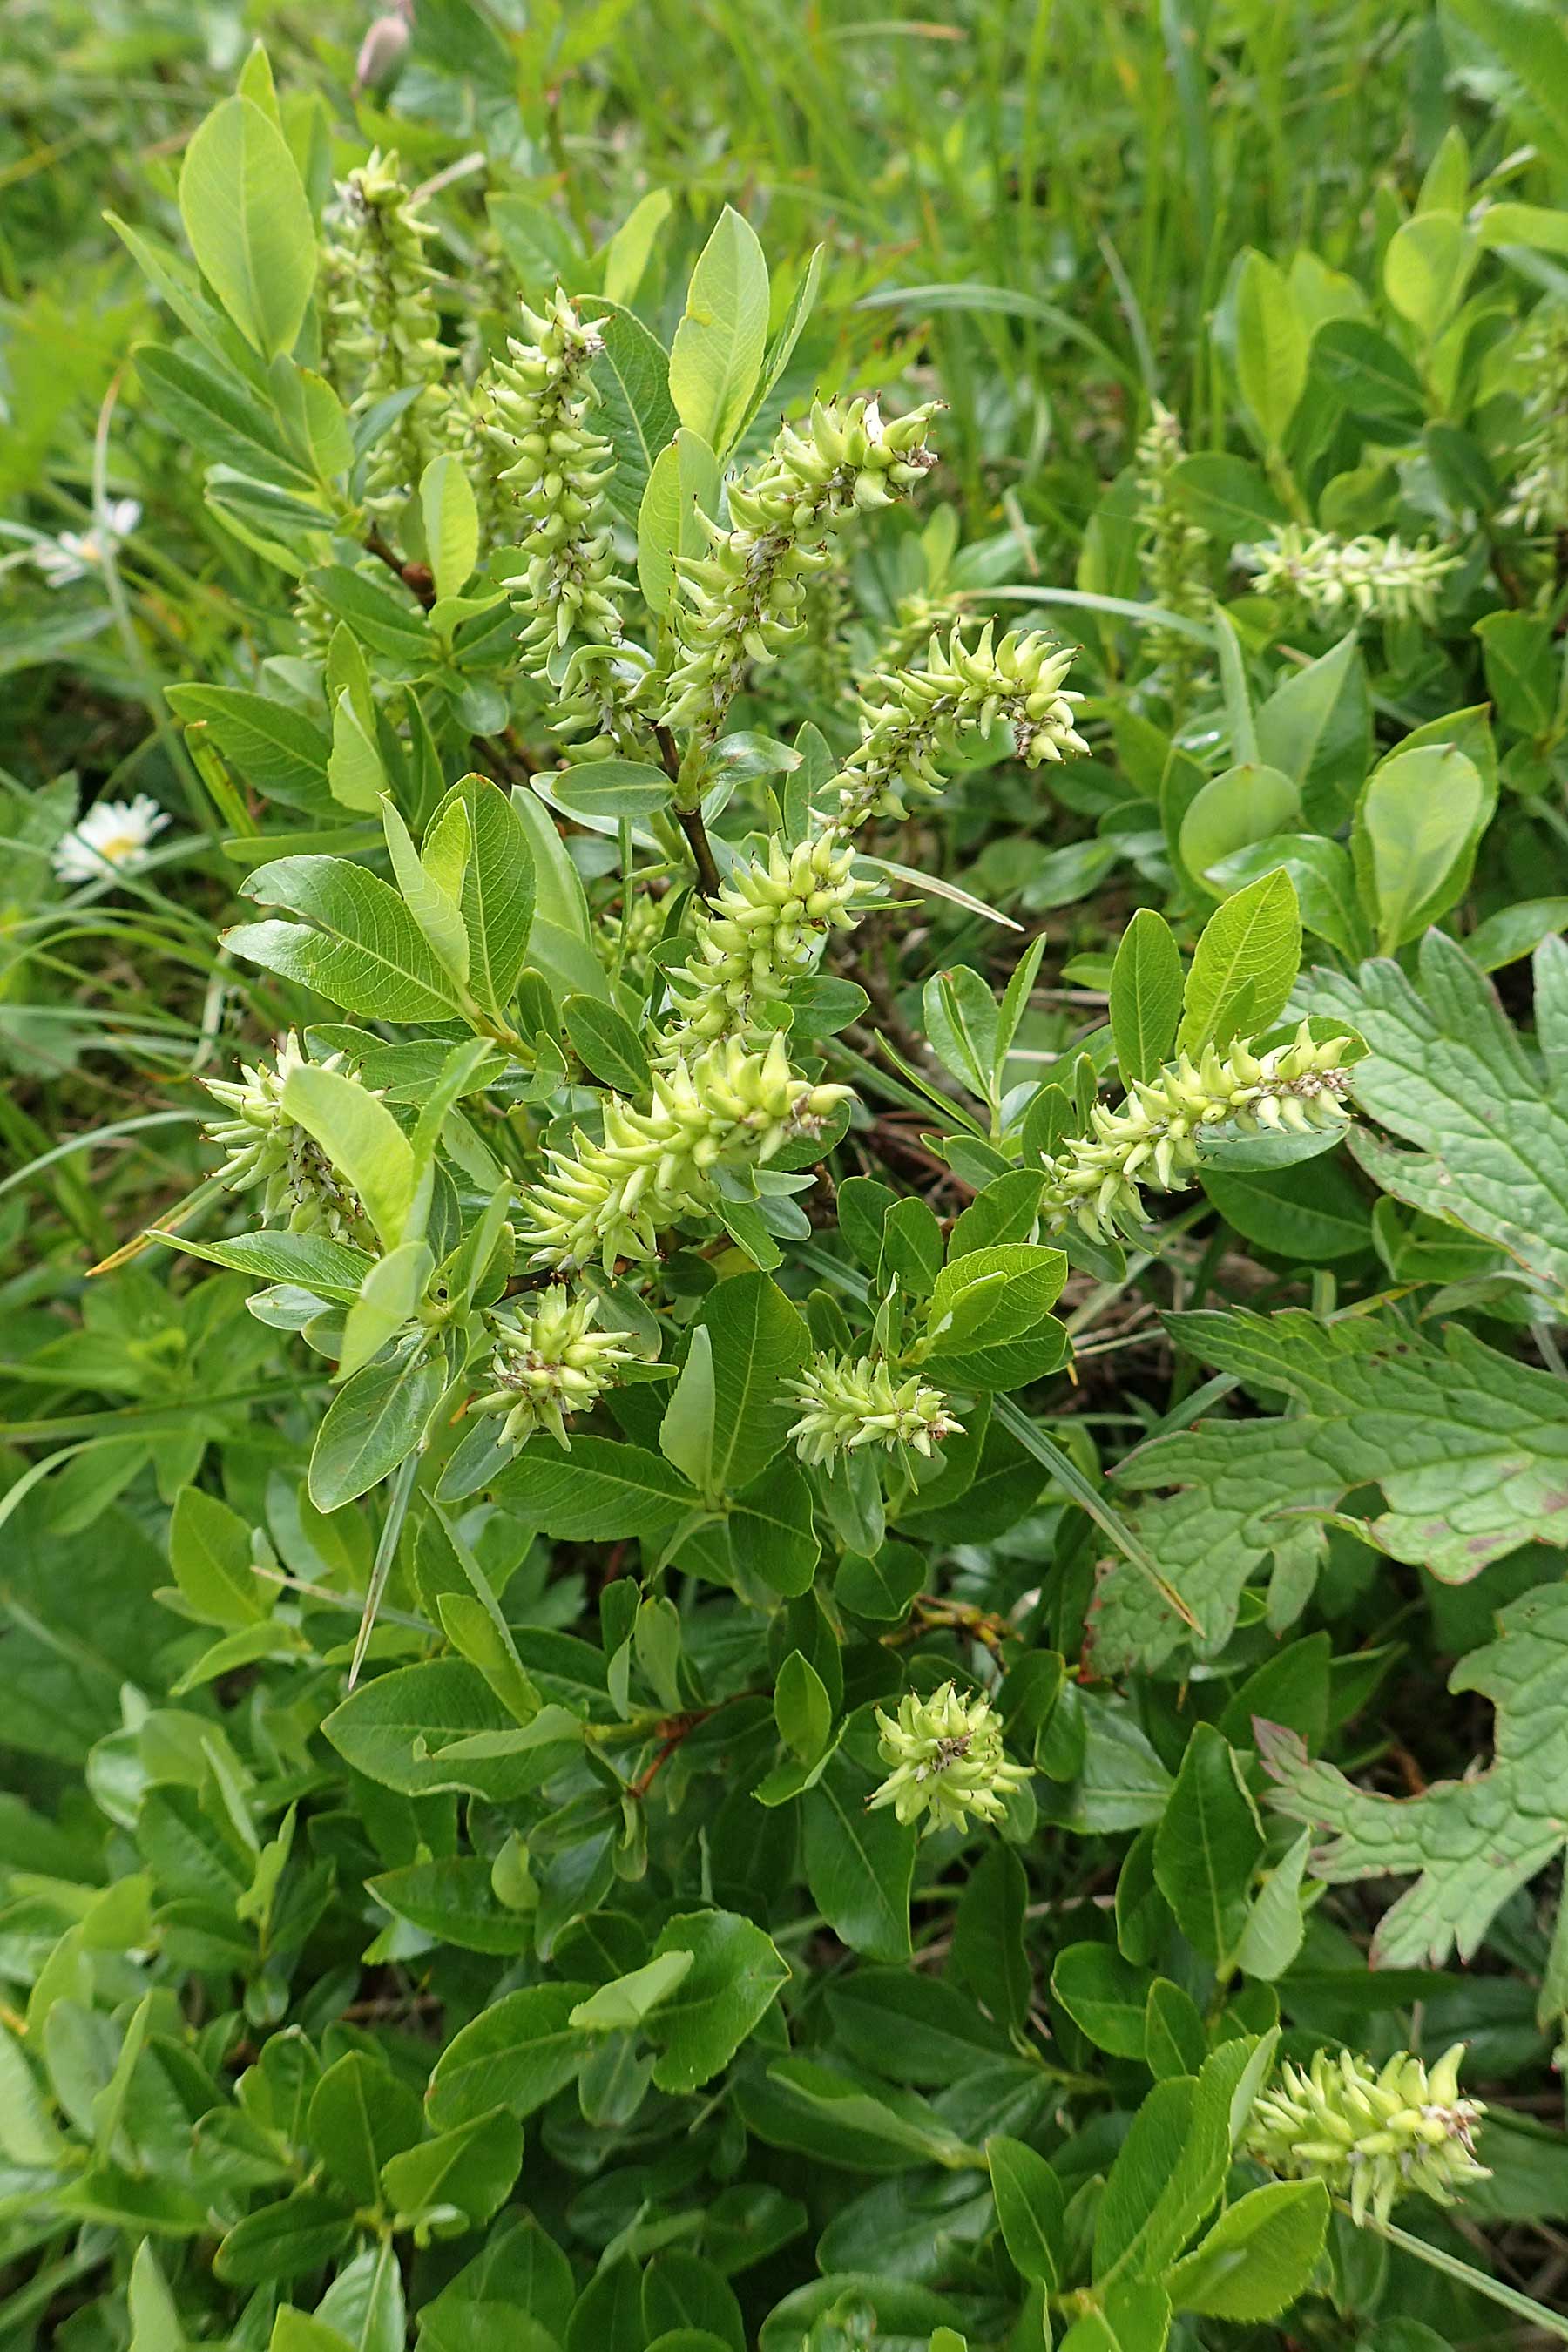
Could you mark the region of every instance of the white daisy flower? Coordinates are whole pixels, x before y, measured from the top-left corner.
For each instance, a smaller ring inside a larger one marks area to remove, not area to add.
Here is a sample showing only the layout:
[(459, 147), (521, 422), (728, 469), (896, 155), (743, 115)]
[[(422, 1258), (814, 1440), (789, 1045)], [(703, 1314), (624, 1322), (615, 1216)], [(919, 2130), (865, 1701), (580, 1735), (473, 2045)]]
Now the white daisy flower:
[(150, 795), (140, 794), (131, 801), (98, 801), (60, 841), (52, 859), (58, 877), (67, 885), (102, 880), (115, 871), (132, 872), (146, 863), (146, 853), (154, 835), (171, 822)]
[(54, 539), (40, 539), (30, 551), (32, 562), (51, 587), (59, 588), (87, 577), (102, 562), (106, 539), (110, 552), (137, 527), (142, 509), (138, 500), (127, 499), (114, 501), (107, 508), (105, 533), (94, 528), (82, 533), (62, 532)]

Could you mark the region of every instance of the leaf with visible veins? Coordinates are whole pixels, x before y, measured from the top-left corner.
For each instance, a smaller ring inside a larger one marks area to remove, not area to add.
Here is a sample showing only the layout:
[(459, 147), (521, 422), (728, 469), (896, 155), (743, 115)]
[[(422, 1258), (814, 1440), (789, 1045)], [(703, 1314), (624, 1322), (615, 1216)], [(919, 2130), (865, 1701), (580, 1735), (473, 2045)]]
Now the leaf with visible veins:
[(1332, 1883), (1416, 1874), (1415, 1882), (1384, 1916), (1373, 1942), (1372, 1962), (1387, 1968), (1441, 1966), (1453, 1948), (1468, 1960), (1502, 1905), (1568, 1843), (1568, 1584), (1534, 1589), (1499, 1612), (1499, 1639), (1464, 1658), (1448, 1679), (1450, 1691), (1479, 1691), (1497, 1710), (1490, 1767), (1461, 1780), (1436, 1782), (1413, 1798), (1394, 1799), (1360, 1789), (1327, 1762), (1311, 1760), (1297, 1733), (1258, 1721), (1254, 1727), (1265, 1767), (1277, 1784), (1270, 1801), (1289, 1817), (1333, 1832), (1332, 1842), (1311, 1857), (1315, 1874)]
[(1355, 981), (1320, 973), (1311, 1008), (1352, 1020), (1372, 1048), (1352, 1082), (1357, 1107), (1417, 1150), (1402, 1150), (1358, 1128), (1351, 1139), (1353, 1154), (1380, 1187), (1408, 1205), (1496, 1244), (1561, 1299), (1568, 1296), (1568, 944), (1555, 935), (1542, 942), (1534, 958), (1535, 1052), (1510, 1024), (1492, 983), (1456, 942), (1434, 929), (1420, 947), (1418, 988), (1392, 960), (1367, 962)]
[[(1291, 1401), (1289, 1413), (1253, 1418), (1212, 1418), (1153, 1440), (1131, 1454), (1114, 1475), (1123, 1489), (1174, 1488), (1131, 1515), (1136, 1533), (1203, 1625), (1200, 1651), (1209, 1654), (1230, 1636), (1244, 1587), (1279, 1556), (1322, 1546), (1322, 1524), (1358, 1487), (1380, 1487), (1387, 1508), (1376, 1516), (1355, 1515), (1355, 1533), (1387, 1555), (1458, 1583), (1531, 1540), (1568, 1547), (1568, 1388), (1552, 1375), (1500, 1354), (1456, 1325), (1441, 1340), (1390, 1315), (1351, 1317), (1325, 1325), (1302, 1309), (1264, 1315), (1212, 1310), (1166, 1318), (1173, 1336), (1216, 1369)], [(1110, 1675), (1160, 1663), (1185, 1631), (1150, 1582), (1118, 1562), (1103, 1569), (1088, 1642), (1095, 1668)]]

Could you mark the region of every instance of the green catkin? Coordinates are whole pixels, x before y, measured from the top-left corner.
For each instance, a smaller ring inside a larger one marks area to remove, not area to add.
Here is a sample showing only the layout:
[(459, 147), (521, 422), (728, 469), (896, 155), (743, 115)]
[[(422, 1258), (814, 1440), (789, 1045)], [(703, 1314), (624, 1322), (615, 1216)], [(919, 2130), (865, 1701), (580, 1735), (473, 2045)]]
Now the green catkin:
[[(1169, 612), (1198, 621), (1206, 618), (1214, 600), (1207, 575), (1211, 542), (1208, 534), (1184, 512), (1175, 493), (1174, 472), (1185, 453), (1180, 420), (1155, 401), (1151, 421), (1137, 443), (1133, 467), (1139, 500), (1136, 515), (1142, 536), (1141, 562), (1151, 600)], [(1184, 681), (1201, 650), (1193, 640), (1175, 631), (1157, 627), (1148, 633), (1147, 646), (1154, 661)]]
[(1526, 430), (1520, 450), (1521, 466), (1499, 520), (1506, 526), (1534, 535), (1568, 529), (1568, 303), (1548, 301), (1533, 314), (1521, 350), (1519, 364), (1523, 388)]
[(831, 567), (830, 541), (856, 514), (873, 511), (906, 493), (935, 461), (924, 437), (933, 404), (884, 425), (877, 402), (860, 398), (847, 404), (816, 402), (804, 427), (783, 426), (767, 457), (728, 487), (728, 527), (703, 516), (711, 551), (705, 558), (678, 558), (675, 620), (679, 650), (660, 716), (666, 726), (694, 730), (704, 741), (715, 739), (750, 663), (768, 663), (806, 634), (802, 615), (808, 583)]
[(331, 373), (342, 389), (355, 384), (350, 413), (359, 418), (395, 394), (411, 391), (415, 394), (376, 442), (368, 460), (365, 505), (373, 514), (390, 512), (414, 491), (430, 458), (438, 453), (444, 404), (439, 387), (448, 356), (439, 339), (439, 318), (430, 290), (435, 276), (426, 261), (426, 246), (436, 231), (413, 208), (398, 177), (396, 155), (375, 153), (341, 186), (327, 267)]
[(529, 1314), (494, 1319), (494, 1345), (482, 1378), (491, 1384), (469, 1402), (470, 1412), (505, 1414), (499, 1435), (500, 1444), (519, 1448), (539, 1431), (550, 1434), (563, 1450), (571, 1451), (566, 1422), (572, 1415), (587, 1411), (618, 1381), (620, 1367), (637, 1355), (624, 1332), (595, 1329), (600, 1301), (590, 1294), (571, 1294), (563, 1285), (551, 1285)]
[(1394, 2203), (1405, 2195), (1423, 2194), (1446, 2206), (1458, 2202), (1470, 2184), (1491, 2176), (1474, 2158), (1474, 2129), (1486, 2112), (1481, 2103), (1458, 2096), (1458, 2069), (1465, 2044), (1454, 2044), (1430, 2070), (1410, 2053), (1398, 2053), (1379, 2071), (1357, 2053), (1318, 2051), (1305, 2068), (1285, 2062), (1277, 2085), (1256, 2101), (1244, 2133), (1244, 2151), (1265, 2168), (1288, 2179), (1321, 2179), (1335, 2197), (1349, 2199), (1354, 2221), (1386, 2221)]
[(498, 480), (490, 426), (493, 379), (488, 364), (469, 383), (458, 373), (445, 387), (440, 429), (444, 448), (458, 459), (474, 493), (479, 523), (479, 560), (482, 564), (489, 551), (504, 543), (508, 524), (506, 503)]
[(634, 892), (627, 911), (601, 914), (594, 922), (590, 940), (597, 961), (607, 973), (618, 970), (638, 981), (647, 978), (648, 954), (662, 934), (666, 910), (664, 901), (646, 890)]
[(608, 1271), (617, 1258), (652, 1259), (661, 1234), (683, 1216), (709, 1213), (715, 1170), (764, 1166), (792, 1138), (818, 1135), (850, 1089), (840, 1085), (816, 1085), (791, 1070), (782, 1038), (775, 1036), (764, 1054), (749, 1054), (736, 1038), (653, 1076), (651, 1106), (646, 1112), (616, 1096), (605, 1100), (602, 1141), (576, 1130), (570, 1150), (550, 1150), (551, 1172), (524, 1193), (525, 1239), (534, 1263), (567, 1268), (600, 1258)]
[(923, 1821), (923, 1834), (967, 1828), (971, 1815), (991, 1826), (1005, 1819), (1008, 1799), (1028, 1780), (1028, 1770), (1005, 1757), (1002, 1719), (983, 1694), (964, 1698), (951, 1681), (926, 1698), (906, 1693), (893, 1716), (877, 1708), (879, 1755), (891, 1770), (868, 1802), (868, 1811), (891, 1805), (901, 1825)]
[(335, 617), (307, 577), (301, 577), (293, 584), (292, 605), (300, 656), (319, 668), (326, 663)]
[(892, 620), (865, 667), (855, 675), (857, 696), (864, 702), (883, 675), (907, 668), (921, 668), (932, 643), (950, 634), (962, 619), (968, 599), (963, 592), (934, 595), (918, 593), (899, 599)]
[(1279, 1130), (1299, 1133), (1338, 1127), (1351, 1117), (1343, 1098), (1351, 1076), (1341, 1065), (1350, 1041), (1342, 1035), (1317, 1045), (1304, 1022), (1292, 1043), (1258, 1056), (1247, 1043), (1235, 1043), (1223, 1056), (1210, 1045), (1194, 1063), (1184, 1054), (1148, 1081), (1134, 1081), (1125, 1102), (1116, 1108), (1095, 1105), (1089, 1133), (1069, 1139), (1047, 1162), (1040, 1214), (1054, 1232), (1074, 1220), (1089, 1238), (1103, 1239), (1117, 1230), (1136, 1235), (1146, 1221), (1141, 1189), (1184, 1190), (1201, 1162), (1197, 1138), (1204, 1129), (1229, 1124), (1247, 1131)]
[(989, 622), (971, 646), (956, 626), (945, 646), (932, 638), (924, 667), (877, 674), (863, 701), (863, 739), (835, 782), (839, 804), (835, 822), (846, 834), (878, 816), (904, 817), (910, 798), (930, 797), (941, 788), (939, 761), (955, 751), (963, 736), (983, 735), (1000, 721), (1010, 726), (1017, 756), (1030, 768), (1089, 750), (1073, 725), (1073, 709), (1082, 697), (1061, 689), (1075, 652), (1054, 644), (1043, 632), (1008, 631), (997, 644)]
[(856, 1359), (826, 1354), (816, 1357), (801, 1374), (784, 1384), (803, 1411), (790, 1433), (802, 1461), (823, 1465), (840, 1456), (877, 1446), (891, 1451), (904, 1445), (929, 1458), (935, 1445), (963, 1430), (943, 1393), (911, 1376), (899, 1381), (886, 1360), (868, 1355)]
[(1287, 595), (1300, 604), (1318, 625), (1331, 627), (1348, 614), (1390, 621), (1415, 617), (1432, 624), (1442, 583), (1460, 561), (1458, 554), (1422, 541), (1406, 546), (1397, 536), (1365, 535), (1349, 541), (1287, 523), (1269, 540), (1237, 551), (1239, 558), (1252, 572), (1258, 593)]
[[(559, 288), (542, 314), (521, 309), (529, 341), (510, 340), (508, 360), (495, 365), (490, 400), (489, 436), (508, 461), (499, 481), (522, 510), (525, 571), (507, 581), (528, 613), (519, 639), (533, 674), (542, 677), (552, 658), (574, 647), (615, 646), (623, 633), (616, 596), (627, 584), (615, 574), (613, 536), (605, 513), (604, 488), (615, 464), (613, 447), (587, 421), (596, 397), (588, 370), (605, 346), (596, 328), (582, 320)], [(568, 695), (575, 689), (571, 667), (554, 681)]]
[(646, 761), (650, 754), (647, 730), (655, 707), (656, 673), (647, 651), (626, 640), (616, 645), (581, 645), (573, 655), (564, 685), (555, 699), (550, 721), (552, 731), (562, 740), (563, 758), (571, 762), (618, 758)]
[[(289, 1074), (306, 1062), (296, 1034), (290, 1031), (276, 1046), (272, 1066), (244, 1065), (239, 1081), (209, 1079), (203, 1082), (226, 1116), (204, 1122), (204, 1134), (228, 1155), (218, 1174), (229, 1190), (238, 1192), (261, 1188), (260, 1223), (300, 1233), (320, 1233), (332, 1240), (374, 1252), (378, 1246), (373, 1225), (358, 1197), (344, 1184), (318, 1141), (283, 1109), (282, 1096)], [(336, 1071), (344, 1057), (334, 1054), (317, 1066)]]
[(812, 620), (808, 626), (804, 671), (809, 700), (826, 709), (838, 709), (852, 687), (852, 672), (847, 638), (854, 610), (848, 569), (841, 560), (832, 562), (816, 584)]
[(689, 964), (669, 974), (668, 986), (676, 1018), (660, 1049), (668, 1059), (733, 1034), (759, 1043), (770, 1010), (784, 1003), (792, 982), (813, 971), (829, 938), (853, 929), (875, 887), (853, 873), (853, 849), (832, 829), (788, 852), (775, 835), (755, 857), (739, 862), (698, 920), (696, 940)]
[(669, 979), (677, 1022), (664, 1041), (667, 1056), (715, 1037), (740, 1034), (757, 1044), (795, 981), (813, 970), (832, 934), (852, 929), (876, 896), (873, 887), (852, 872), (852, 833), (875, 815), (904, 814), (906, 794), (931, 795), (942, 786), (939, 761), (1002, 717), (1012, 726), (1020, 755), (1032, 765), (1087, 748), (1070, 725), (1075, 697), (1059, 690), (1073, 652), (1052, 645), (1041, 633), (1009, 633), (994, 646), (989, 625), (969, 648), (955, 627), (945, 647), (934, 637), (927, 649), (930, 667), (879, 677), (877, 700), (868, 708), (862, 744), (835, 781), (838, 805), (812, 842), (786, 854), (780, 844), (736, 868), (712, 902), (695, 918), (696, 940), (688, 964)]

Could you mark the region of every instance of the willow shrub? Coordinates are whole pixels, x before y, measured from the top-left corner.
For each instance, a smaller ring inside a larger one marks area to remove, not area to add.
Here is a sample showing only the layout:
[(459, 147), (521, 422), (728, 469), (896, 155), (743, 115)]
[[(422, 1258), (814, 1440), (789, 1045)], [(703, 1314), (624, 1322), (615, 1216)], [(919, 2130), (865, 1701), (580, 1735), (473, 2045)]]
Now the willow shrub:
[[(211, 1417), (198, 1375), (181, 1426), (146, 1442), (172, 1514), (146, 1679), (91, 1754), (92, 1808), (30, 1830), (33, 1982), (0, 2039), (7, 2250), (94, 2279), (72, 2342), (257, 2347), (674, 2352), (1068, 2344), (1076, 2352), (1285, 2339), (1376, 2303), (1368, 2242), (1402, 2249), (1392, 2311), (1426, 2343), (1418, 2257), (1531, 2316), (1527, 2302), (1389, 2217), (1466, 2199), (1487, 2176), (1485, 2111), (1445, 2057), (1357, 2050), (1384, 2000), (1342, 1936), (1293, 1979), (1318, 1895), (1305, 1822), (1339, 1831), (1338, 1876), (1427, 1870), (1385, 1955), (1410, 1971), (1466, 1947), (1552, 1849), (1521, 1800), (1494, 1883), (1457, 1896), (1478, 1805), (1397, 1817), (1310, 1754), (1372, 1683), (1331, 1691), (1321, 1637), (1291, 1641), (1321, 1565), (1322, 1518), (1479, 1395), (1544, 1454), (1542, 1372), (1370, 1316), (1185, 1318), (1222, 1378), (1156, 1424), (1142, 1482), (1183, 1491), (1130, 1515), (1054, 1413), (1074, 1345), (1162, 1246), (1148, 1220), (1229, 1200), (1238, 1228), (1327, 1213), (1312, 1188), (1363, 1103), (1409, 1138), (1416, 1113), (1377, 1074), (1424, 1013), (1405, 974), (1355, 983), (1356, 954), (1399, 949), (1456, 902), (1497, 792), (1473, 710), (1373, 768), (1353, 637), (1304, 663), (1259, 710), (1215, 575), (1227, 517), (1244, 574), (1325, 628), (1370, 615), (1405, 660), (1464, 558), (1421, 537), (1337, 533), (1307, 515), (1282, 450), (1300, 392), (1299, 318), (1258, 256), (1229, 296), (1265, 465), (1188, 456), (1158, 410), (1116, 511), (1147, 570), (1164, 708), (1221, 693), (1234, 761), (1216, 776), (1168, 745), (1163, 865), (1178, 921), (1142, 909), (1106, 965), (1108, 1017), (1041, 1073), (1023, 1048), (1043, 940), (992, 983), (969, 963), (925, 978), (921, 1036), (866, 943), (985, 902), (930, 860), (949, 782), (1012, 763), (1046, 805), (1089, 749), (1071, 646), (984, 616), (1010, 545), (965, 548), (927, 490), (942, 445), (940, 401), (825, 394), (802, 376), (818, 263), (775, 292), (757, 235), (727, 208), (700, 253), (668, 351), (637, 305), (662, 211), (639, 208), (580, 285), (463, 289), (436, 269), (434, 214), (380, 153), (313, 204), (258, 54), (188, 146), (180, 200), (195, 265), (136, 233), (172, 335), (137, 358), (145, 397), (205, 464), (208, 505), (272, 583), (249, 664), (170, 693), (252, 909), (223, 940), (274, 1025), (207, 1080), (210, 1172), (152, 1232), (176, 1288), (129, 1268), (123, 1335), (171, 1313), (219, 1391), (270, 1349), (288, 1371), (268, 1416)], [(1353, 321), (1330, 341), (1350, 420), (1422, 393)], [(1495, 1665), (1500, 1773), (1543, 1735), (1539, 1686)], [(1426, 1001), (1473, 1024), (1477, 968), (1437, 933)], [(1554, 1654), (1549, 1589), (1513, 1604), (1493, 1659)], [(1556, 417), (1539, 404), (1520, 511), (1559, 499)], [(1298, 1401), (1287, 1416), (1188, 1425), (1238, 1381)], [(1499, 1550), (1431, 1472), (1407, 1512)], [(1117, 711), (1133, 761), (1161, 739), (1145, 693)], [(1416, 1178), (1367, 1138), (1373, 1175), (1426, 1213)], [(1342, 968), (1303, 986), (1302, 920)], [(1365, 1542), (1415, 1558), (1396, 1510)], [(1547, 948), (1536, 981), (1544, 1020), (1563, 989)], [(1283, 1980), (1298, 2064), (1278, 2065)]]

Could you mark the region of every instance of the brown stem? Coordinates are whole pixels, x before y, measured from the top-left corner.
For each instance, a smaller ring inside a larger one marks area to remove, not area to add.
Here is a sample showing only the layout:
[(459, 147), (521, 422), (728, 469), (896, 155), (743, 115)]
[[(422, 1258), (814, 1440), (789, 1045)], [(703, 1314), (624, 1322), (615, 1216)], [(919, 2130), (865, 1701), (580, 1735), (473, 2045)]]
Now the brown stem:
[[(714, 898), (721, 886), (720, 876), (700, 807), (683, 807), (678, 797), (673, 811), (685, 837), (696, 872), (700, 892), (705, 899)], [(651, 727), (663, 767), (672, 782), (679, 786), (682, 764), (679, 748), (669, 729), (656, 720)]]
[(543, 763), (520, 739), (514, 727), (509, 726), (501, 735), (476, 737), (475, 741), (481, 743), (497, 774), (511, 783), (527, 784), (532, 777), (543, 772)]
[(652, 730), (659, 753), (661, 761), (672, 782), (679, 782), (681, 765), (679, 749), (669, 729), (655, 720)]
[(921, 1593), (911, 1602), (910, 1616), (906, 1624), (881, 1637), (883, 1646), (901, 1646), (929, 1631), (945, 1630), (963, 1633), (982, 1643), (997, 1660), (1002, 1657), (1005, 1642), (1016, 1637), (1016, 1629), (1005, 1618), (964, 1602)]
[(650, 1764), (627, 1787), (627, 1795), (640, 1799), (645, 1797), (660, 1770), (687, 1738), (727, 1707), (745, 1699), (771, 1696), (771, 1693), (762, 1689), (748, 1689), (733, 1693), (715, 1704), (664, 1718), (657, 1727), (660, 1744)]
[(373, 530), (365, 535), (365, 549), (394, 572), (427, 611), (434, 605), (436, 599), (434, 578), (428, 566), (419, 562), (405, 562), (378, 530)]
[(684, 809), (677, 806), (674, 813), (687, 842), (696, 872), (700, 895), (709, 901), (715, 898), (721, 885), (711, 846), (700, 809)]
[(692, 1732), (710, 1718), (716, 1709), (710, 1707), (668, 1719), (659, 1726), (660, 1744), (650, 1764), (628, 1787), (628, 1795), (638, 1800), (645, 1797), (662, 1767)]
[(508, 725), (501, 740), (526, 777), (531, 777), (542, 772), (544, 762), (531, 751), (519, 736), (515, 726)]

